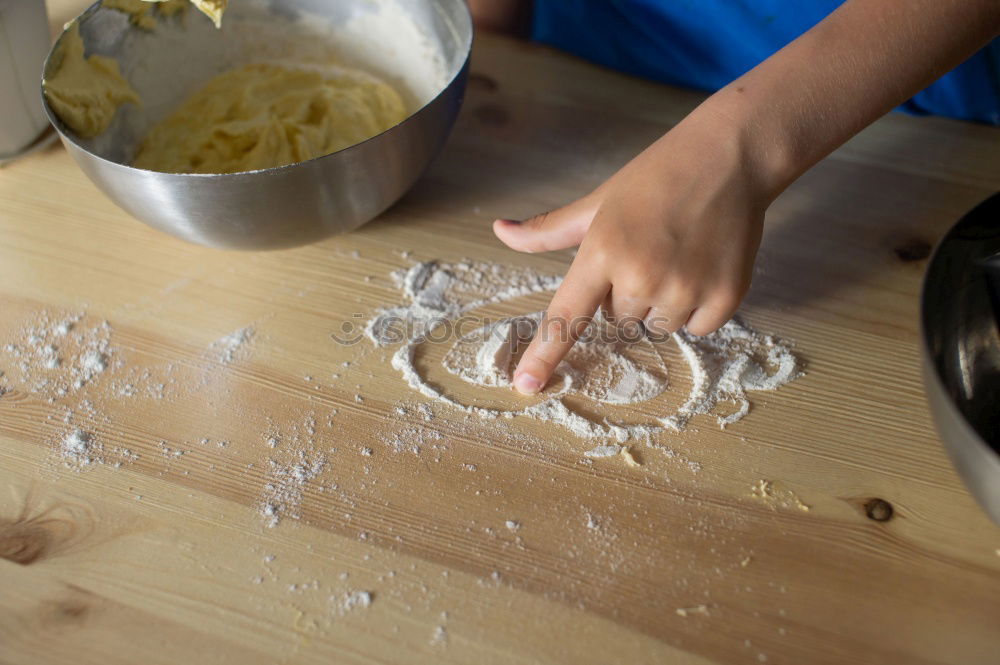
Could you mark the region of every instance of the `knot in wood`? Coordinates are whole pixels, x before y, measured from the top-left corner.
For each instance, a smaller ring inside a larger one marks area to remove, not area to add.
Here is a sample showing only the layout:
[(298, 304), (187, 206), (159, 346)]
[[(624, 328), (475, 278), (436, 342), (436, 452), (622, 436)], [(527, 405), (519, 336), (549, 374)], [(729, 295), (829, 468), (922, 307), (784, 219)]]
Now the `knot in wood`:
[(865, 514), (870, 519), (880, 522), (885, 522), (889, 520), (893, 517), (894, 511), (893, 507), (889, 502), (879, 498), (871, 498), (864, 505)]
[(28, 565), (39, 559), (48, 548), (50, 541), (50, 534), (42, 526), (12, 522), (0, 522), (0, 558), (22, 565)]

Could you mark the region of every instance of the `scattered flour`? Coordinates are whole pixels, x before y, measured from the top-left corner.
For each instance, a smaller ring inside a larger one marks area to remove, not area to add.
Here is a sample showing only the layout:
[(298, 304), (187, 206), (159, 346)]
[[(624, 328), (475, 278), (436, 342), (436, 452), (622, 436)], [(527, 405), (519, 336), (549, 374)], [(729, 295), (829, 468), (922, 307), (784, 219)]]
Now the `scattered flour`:
[[(380, 311), (369, 322), (365, 331), (376, 346), (401, 344), (390, 362), (413, 390), (438, 403), (487, 419), (529, 417), (559, 425), (582, 438), (604, 438), (623, 443), (634, 437), (648, 437), (661, 431), (683, 431), (693, 416), (712, 413), (721, 402), (731, 402), (737, 408), (727, 415), (716, 414), (717, 423), (723, 428), (743, 418), (751, 407), (746, 391), (775, 390), (799, 376), (798, 362), (788, 345), (732, 320), (710, 335), (697, 337), (682, 331), (671, 336), (689, 367), (692, 387), (681, 406), (648, 424), (628, 425), (605, 419), (598, 423), (572, 410), (562, 398), (572, 392), (604, 404), (629, 404), (652, 400), (667, 389), (667, 368), (655, 344), (645, 338), (630, 344), (620, 341), (606, 341), (601, 334), (587, 335), (577, 344), (557, 370), (553, 388), (544, 394), (544, 400), (518, 410), (491, 409), (460, 402), (426, 380), (414, 365), (415, 352), (440, 326), (482, 307), (526, 295), (555, 290), (562, 281), (557, 277), (539, 275), (527, 270), (481, 262), (444, 263), (428, 260), (392, 275), (406, 302)], [(539, 313), (489, 323), (459, 338), (442, 361), (446, 370), (475, 385), (490, 387), (509, 387), (512, 367), (541, 317)], [(605, 324), (597, 318), (591, 329)]]
[(586, 516), (586, 526), (588, 530), (595, 531), (599, 531), (601, 527), (600, 521), (591, 513), (587, 511)]
[(486, 305), (536, 293), (552, 291), (561, 283), (561, 278), (550, 276), (540, 276), (530, 271), (496, 264), (469, 261), (451, 264), (429, 261), (416, 264), (409, 269), (392, 273), (393, 280), (409, 303), (383, 310), (367, 324), (366, 331), (373, 343), (380, 346), (422, 339), (439, 324)]
[(373, 601), (374, 595), (372, 591), (358, 590), (346, 592), (340, 596), (335, 596), (330, 599), (341, 614), (343, 614), (358, 609), (366, 609), (370, 607)]
[(448, 645), (448, 633), (446, 628), (442, 625), (435, 626), (435, 628), (430, 639), (430, 644), (433, 646), (439, 646), (443, 647)]
[(90, 465), (99, 459), (101, 448), (100, 444), (96, 441), (94, 435), (81, 429), (74, 429), (63, 437), (60, 446), (60, 450), (63, 458), (69, 464), (80, 466)]
[(97, 380), (111, 365), (115, 351), (111, 343), (113, 330), (108, 322), (84, 323), (83, 312), (56, 317), (46, 312), (41, 312), (34, 321), (23, 329), (16, 340), (3, 345), (0, 349), (12, 362), (10, 366), (17, 374), (8, 378), (22, 385), (26, 390), (47, 396), (50, 402), (86, 387)]
[(283, 463), (269, 458), (269, 482), (265, 485), (262, 499), (259, 505), (259, 511), (269, 527), (274, 527), (285, 517), (296, 519), (300, 518), (299, 508), (308, 482), (320, 475), (328, 463), (324, 453), (299, 449), (292, 457), (291, 461)]
[(138, 459), (139, 455), (125, 448), (116, 446), (110, 447), (105, 447), (94, 433), (75, 426), (60, 437), (58, 441), (58, 453), (65, 466), (76, 471), (80, 471), (87, 467), (102, 465), (119, 468)]
[[(579, 340), (556, 369), (552, 383), (560, 386), (552, 396), (576, 392), (600, 403), (623, 405), (647, 401), (661, 394), (667, 387), (667, 367), (648, 340), (643, 338), (632, 345), (595, 336)], [(485, 326), (461, 337), (443, 359), (443, 365), (450, 372), (475, 385), (509, 387), (516, 362), (534, 335), (543, 313), (538, 312), (525, 316), (508, 318)], [(647, 370), (643, 365), (655, 364), (654, 373)], [(645, 352), (645, 358), (635, 357)]]
[(210, 344), (210, 349), (213, 354), (214, 359), (223, 364), (227, 365), (233, 362), (238, 356), (242, 348), (252, 340), (255, 334), (255, 330), (253, 326), (247, 326), (234, 331)]
[[(408, 362), (401, 369), (418, 391), (439, 393), (441, 405), (408, 402), (394, 407), (396, 415), (408, 418), (401, 431), (381, 440), (397, 451), (419, 453), (421, 448), (446, 449), (449, 436), (434, 429), (435, 412), (457, 408), (469, 414), (486, 413), (491, 419), (525, 417), (551, 421), (587, 437), (648, 435), (660, 426), (626, 426), (603, 420), (598, 423), (572, 410), (561, 398), (571, 395), (605, 405), (628, 404), (656, 398), (667, 389), (667, 365), (647, 339), (630, 346), (586, 341), (568, 358), (562, 374), (567, 391), (515, 412), (474, 408), (447, 396), (417, 373), (411, 358), (422, 337), (401, 340)], [(90, 324), (81, 316), (45, 320), (9, 346), (17, 353), (0, 345), (0, 352), (25, 362), (23, 370), (50, 380), (47, 391), (61, 386), (70, 391), (101, 381), (115, 399), (146, 393), (141, 374), (127, 374), (128, 348), (115, 349), (109, 323)], [(266, 484), (257, 504), (269, 527), (285, 518), (298, 519), (306, 494), (337, 489), (335, 484), (319, 483), (336, 451), (322, 437), (324, 424), (331, 425), (324, 412), (317, 423), (316, 413), (306, 415), (297, 426), (273, 422), (256, 436), (255, 445), (268, 456)], [(771, 353), (764, 337), (751, 332), (715, 340), (675, 338), (677, 345), (689, 344), (705, 374), (694, 383), (703, 387), (731, 386), (745, 401), (745, 390), (777, 388), (779, 364), (791, 357), (790, 372), (794, 373), (794, 357)], [(497, 322), (460, 338), (462, 346), (451, 350), (445, 359), (445, 369), (464, 381), (490, 388), (505, 388), (521, 343), (512, 344), (538, 314)], [(452, 273), (465, 276), (460, 284), (425, 274), (443, 294), (454, 294), (459, 312), (471, 302), (490, 303), (554, 288), (558, 280), (524, 274), (508, 280), (510, 269), (469, 262)], [(72, 408), (86, 419), (74, 420), (68, 414), (62, 431), (50, 442), (68, 466), (118, 465), (138, 456), (116, 447), (102, 434), (111, 430), (86, 399)], [(181, 442), (153, 441), (149, 464), (192, 464), (203, 458), (207, 450), (220, 455), (239, 454), (240, 440), (202, 437), (194, 451), (180, 448)], [(323, 588), (318, 604), (324, 611), (343, 614), (370, 608), (376, 597), (373, 591)], [(247, 326), (217, 341), (202, 358), (228, 366), (255, 338), (254, 328)], [(573, 523), (600, 552), (614, 551), (606, 545), (616, 538), (611, 514), (599, 515), (586, 510), (583, 524)], [(626, 463), (636, 462), (627, 446), (594, 440), (586, 457), (622, 457)], [(376, 439), (342, 441), (345, 448), (371, 458)], [(317, 580), (289, 584), (283, 579), (283, 588), (294, 594), (321, 592)], [(489, 465), (463, 464), (473, 480), (489, 479)], [(443, 618), (431, 637), (432, 644), (447, 646), (448, 634)], [(503, 523), (512, 541), (521, 541), (521, 522), (507, 518)], [(693, 390), (687, 401), (696, 407), (710, 403), (704, 395)], [(255, 585), (277, 577), (269, 569), (252, 579)], [(670, 457), (697, 466), (671, 449), (655, 444)], [(748, 357), (741, 366), (734, 365), (734, 348)], [(714, 399), (736, 401), (732, 394), (719, 392)], [(489, 578), (498, 585), (501, 575), (495, 571)], [(365, 464), (385, 458), (380, 449), (375, 460), (364, 460)], [(465, 369), (459, 359), (473, 358)], [(264, 563), (274, 562), (274, 555), (265, 555)], [(7, 371), (19, 372), (17, 361)], [(681, 608), (698, 614), (698, 608)]]
[(147, 368), (127, 366), (124, 352), (114, 343), (115, 331), (108, 321), (93, 321), (83, 312), (56, 314), (43, 311), (30, 316), (29, 322), (14, 339), (0, 345), (0, 361), (11, 370), (6, 377), (9, 389), (21, 389), (46, 398), (49, 403), (68, 402), (77, 397), (110, 382), (108, 393), (116, 397), (132, 398), (165, 399), (176, 386), (173, 364), (163, 366), (154, 372)]
[(437, 448), (447, 445), (442, 442), (443, 436), (440, 431), (429, 427), (417, 425), (403, 428), (403, 429), (385, 436), (383, 441), (390, 445), (394, 453), (408, 452), (418, 455), (427, 447)]
[(613, 457), (620, 454), (621, 450), (623, 450), (622, 446), (611, 444), (613, 445), (605, 445), (597, 446), (585, 452), (584, 451), (584, 456), (591, 458), (606, 458)]

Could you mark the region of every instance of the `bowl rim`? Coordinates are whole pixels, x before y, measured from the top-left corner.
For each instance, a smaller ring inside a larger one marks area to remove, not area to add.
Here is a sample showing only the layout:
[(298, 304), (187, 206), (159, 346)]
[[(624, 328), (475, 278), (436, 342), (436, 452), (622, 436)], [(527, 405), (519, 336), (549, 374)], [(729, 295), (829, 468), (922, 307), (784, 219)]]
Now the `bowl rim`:
[[(444, 0), (460, 6), (459, 15), (468, 35), (463, 46), (465, 54), (462, 63), (444, 86), (429, 100), (401, 121), (362, 141), (336, 151), (301, 161), (274, 167), (228, 173), (172, 173), (141, 168), (109, 159), (93, 152), (79, 142), (75, 133), (67, 127), (49, 105), (45, 93), (45, 74), (49, 71), (50, 62), (69, 29), (103, 8), (103, 0), (97, 0), (78, 15), (65, 23), (61, 32), (51, 46), (42, 66), (42, 75), (39, 86), (43, 109), (49, 121), (60, 137), (88, 155), (110, 166), (140, 173), (149, 173), (164, 177), (174, 177), (183, 179), (202, 178), (218, 178), (237, 179), (251, 175), (284, 171), (353, 151), (411, 122), (448, 93), (459, 80), (468, 72), (475, 35), (471, 13), (465, 0)], [(431, 0), (438, 3), (442, 0)]]

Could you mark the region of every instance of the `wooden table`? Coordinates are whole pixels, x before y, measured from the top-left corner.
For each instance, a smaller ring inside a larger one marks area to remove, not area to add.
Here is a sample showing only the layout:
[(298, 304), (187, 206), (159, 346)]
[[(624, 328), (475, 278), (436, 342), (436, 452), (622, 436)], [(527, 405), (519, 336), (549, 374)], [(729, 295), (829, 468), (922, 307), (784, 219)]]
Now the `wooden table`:
[[(756, 327), (794, 341), (808, 373), (775, 393), (757, 394), (749, 417), (722, 432), (703, 416), (692, 430), (665, 439), (676, 455), (640, 448), (638, 468), (616, 459), (583, 462), (588, 443), (523, 418), (508, 423), (512, 437), (484, 437), (464, 416), (442, 410), (432, 427), (442, 436), (417, 454), (392, 449), (392, 438), (422, 425), (415, 396), (388, 363), (386, 351), (333, 344), (331, 332), (400, 299), (387, 274), (416, 260), (470, 258), (562, 272), (570, 255), (525, 256), (506, 250), (491, 236), (489, 220), (546, 210), (586, 192), (699, 103), (700, 95), (627, 78), (536, 46), (485, 36), (477, 41), (466, 105), (447, 147), (430, 172), (400, 204), (360, 231), (297, 250), (257, 254), (222, 252), (188, 245), (140, 225), (105, 199), (58, 146), (0, 170), (0, 383), (9, 389), (0, 401), (0, 662), (5, 663), (725, 663), (1000, 663), (1000, 532), (975, 505), (947, 460), (927, 415), (918, 370), (918, 291), (928, 249), (967, 209), (1000, 187), (1000, 130), (895, 114), (875, 124), (797, 182), (770, 210), (753, 289), (740, 314)], [(81, 311), (77, 329), (108, 335), (111, 367), (81, 389), (57, 396), (23, 378), (3, 344), (18, 340), (44, 309), (53, 317)], [(267, 459), (289, 460), (296, 443), (327, 452), (328, 462), (274, 529), (259, 512), (267, 483), (279, 483)], [(65, 465), (57, 447), (73, 426), (95, 434), (113, 464)], [(229, 356), (213, 341), (251, 325), (256, 336)], [(53, 26), (70, 18), (85, 1), (49, 2)], [(762, 501), (751, 489), (762, 480), (772, 481), (777, 495)], [(286, 441), (273, 450), (266, 441), (274, 432)]]

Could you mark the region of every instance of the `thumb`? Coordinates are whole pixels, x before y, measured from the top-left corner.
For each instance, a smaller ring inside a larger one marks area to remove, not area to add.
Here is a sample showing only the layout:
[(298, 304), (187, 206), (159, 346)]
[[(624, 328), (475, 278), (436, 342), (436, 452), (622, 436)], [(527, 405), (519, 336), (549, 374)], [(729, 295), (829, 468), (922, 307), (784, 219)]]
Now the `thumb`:
[(517, 251), (530, 252), (552, 251), (575, 246), (580, 244), (596, 213), (598, 203), (591, 197), (585, 197), (568, 205), (549, 212), (543, 213), (522, 221), (499, 219), (494, 222), (493, 229), (496, 236), (509, 247)]

